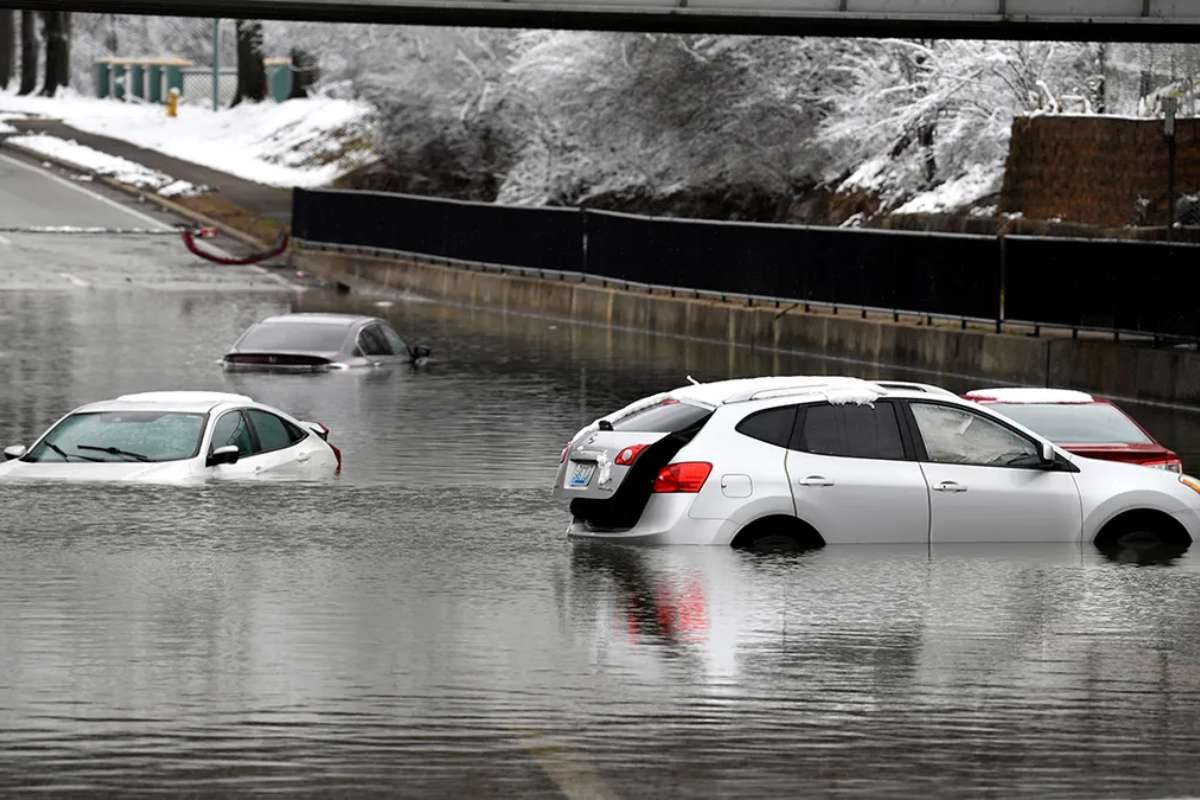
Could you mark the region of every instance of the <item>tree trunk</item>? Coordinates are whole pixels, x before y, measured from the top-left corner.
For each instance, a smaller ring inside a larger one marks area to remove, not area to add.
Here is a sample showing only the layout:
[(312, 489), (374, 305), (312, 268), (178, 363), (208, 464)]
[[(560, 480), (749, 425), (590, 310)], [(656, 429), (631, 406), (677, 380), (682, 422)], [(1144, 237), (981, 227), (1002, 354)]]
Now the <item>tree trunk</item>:
[(262, 23), (254, 20), (237, 20), (236, 25), (237, 55), (237, 82), (236, 91), (231, 107), (239, 104), (242, 100), (261, 101), (266, 97), (267, 89), (266, 75), (262, 51)]
[(38, 42), (36, 28), (36, 14), (31, 11), (21, 11), (21, 78), (19, 90), (19, 94), (24, 95), (32, 94), (36, 88), (38, 61)]
[(15, 28), (13, 11), (8, 9), (0, 9), (0, 90), (6, 89), (14, 74), (15, 66)]
[(53, 97), (60, 86), (65, 86), (69, 81), (69, 56), (68, 31), (69, 23), (66, 12), (44, 12), (44, 26), (43, 30), (46, 57), (44, 67), (45, 77), (41, 95), (49, 97)]
[(319, 69), (316, 57), (301, 48), (292, 48), (289, 53), (292, 64), (292, 84), (288, 99), (304, 98), (308, 96), (309, 90), (319, 78)]

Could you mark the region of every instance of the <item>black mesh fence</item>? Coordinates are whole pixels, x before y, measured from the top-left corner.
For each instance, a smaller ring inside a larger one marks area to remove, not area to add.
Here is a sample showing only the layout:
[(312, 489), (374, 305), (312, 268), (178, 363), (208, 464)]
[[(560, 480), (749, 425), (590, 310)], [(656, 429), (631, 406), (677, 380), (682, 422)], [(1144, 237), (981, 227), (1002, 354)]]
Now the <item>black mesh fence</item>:
[(295, 190), (292, 232), (307, 241), (396, 250), (445, 258), (585, 273), (614, 280), (706, 291), (955, 317), (1125, 331), (1200, 340), (1199, 269), (1200, 247), (1123, 241), (973, 236), (666, 219), (575, 209), (510, 207), (372, 192)]
[(999, 242), (989, 237), (943, 235), (650, 218), (587, 211), (587, 273), (618, 279), (726, 293), (756, 295), (863, 307), (993, 319), (999, 314)]
[(1200, 246), (1109, 240), (1087, 240), (1011, 237), (1006, 239), (1005, 319), (1077, 328), (1127, 331), (1200, 339)]
[(377, 192), (333, 191), (311, 191), (296, 189), (293, 196), (293, 235), (309, 241), (390, 249), (454, 259), (550, 269), (577, 271), (582, 268), (583, 214), (577, 209), (511, 207)]

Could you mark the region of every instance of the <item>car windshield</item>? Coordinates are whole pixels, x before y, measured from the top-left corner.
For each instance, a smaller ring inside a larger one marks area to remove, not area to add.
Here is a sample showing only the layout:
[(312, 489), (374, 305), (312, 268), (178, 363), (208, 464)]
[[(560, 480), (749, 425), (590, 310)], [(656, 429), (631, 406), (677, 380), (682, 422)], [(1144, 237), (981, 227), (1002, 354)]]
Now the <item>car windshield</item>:
[(341, 350), (347, 334), (347, 327), (343, 325), (298, 322), (262, 323), (251, 328), (237, 344), (238, 351), (272, 352), (283, 351), (318, 352), (336, 352)]
[(1133, 444), (1150, 444), (1154, 441), (1120, 410), (1106, 403), (1071, 404), (997, 403), (988, 406), (1052, 441), (1060, 443), (1085, 444), (1122, 443)]
[(205, 414), (153, 411), (117, 411), (73, 414), (61, 421), (22, 460), (38, 462), (162, 462), (188, 459), (198, 455), (206, 418)]
[(637, 432), (672, 433), (685, 430), (711, 415), (710, 409), (673, 400), (666, 400), (661, 403), (646, 409), (629, 415), (614, 423), (613, 429), (618, 431)]

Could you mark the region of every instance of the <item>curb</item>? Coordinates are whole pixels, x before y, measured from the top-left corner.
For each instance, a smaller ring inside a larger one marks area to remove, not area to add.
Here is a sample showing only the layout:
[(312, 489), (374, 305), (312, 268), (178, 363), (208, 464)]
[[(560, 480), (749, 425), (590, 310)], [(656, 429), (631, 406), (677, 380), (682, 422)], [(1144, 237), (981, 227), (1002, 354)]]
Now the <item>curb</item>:
[(0, 149), (8, 149), (26, 158), (49, 164), (72, 173), (89, 175), (94, 181), (144, 202), (148, 202), (167, 212), (199, 225), (215, 228), (243, 244), (258, 249), (267, 248), (269, 244), (253, 236), (161, 196), (115, 180), (78, 165), (8, 141), (6, 137), (0, 137)]

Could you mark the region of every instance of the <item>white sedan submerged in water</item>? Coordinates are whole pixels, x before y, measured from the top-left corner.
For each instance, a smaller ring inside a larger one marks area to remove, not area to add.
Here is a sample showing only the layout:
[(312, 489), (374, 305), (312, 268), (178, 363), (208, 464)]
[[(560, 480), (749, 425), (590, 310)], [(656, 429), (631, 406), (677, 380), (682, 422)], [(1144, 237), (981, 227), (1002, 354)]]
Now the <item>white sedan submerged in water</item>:
[(328, 430), (318, 423), (300, 421), (279, 410), (237, 394), (188, 391), (133, 394), (80, 407), (58, 421), (30, 447), (12, 446), (4, 449), (5, 461), (0, 467), (0, 479), (33, 479), (194, 483), (209, 480), (280, 479), (314, 480), (334, 475), (341, 469), (341, 452), (327, 441)]
[(713, 544), (758, 548), (870, 543), (1067, 542), (1094, 541), (1101, 545), (1143, 536), (1186, 543), (1200, 536), (1200, 480), (1157, 470), (1085, 458), (1068, 452), (1000, 414), (932, 387), (868, 382), (850, 378), (766, 378), (688, 386), (634, 403), (580, 431), (563, 450), (555, 494), (571, 501), (571, 537), (619, 542)]

